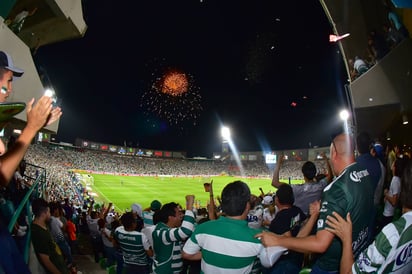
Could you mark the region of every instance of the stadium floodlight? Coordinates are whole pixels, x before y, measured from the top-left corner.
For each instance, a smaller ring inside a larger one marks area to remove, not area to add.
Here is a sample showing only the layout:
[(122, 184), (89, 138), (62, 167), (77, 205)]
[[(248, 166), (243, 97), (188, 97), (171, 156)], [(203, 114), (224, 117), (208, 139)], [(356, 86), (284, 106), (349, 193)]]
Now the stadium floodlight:
[(53, 89), (47, 88), (44, 93), (44, 95), (50, 97), (54, 97), (55, 95), (55, 91)]
[(355, 130), (353, 126), (352, 121), (353, 120), (349, 119), (350, 117), (350, 113), (348, 110), (344, 109), (345, 110), (340, 111), (339, 115), (341, 120), (343, 123), (343, 129), (345, 133), (353, 135), (354, 133), (355, 135)]
[(342, 121), (346, 122), (347, 121), (348, 121), (349, 116), (349, 112), (345, 109), (346, 110), (342, 110), (339, 114), (340, 117)]
[(230, 139), (231, 134), (230, 133), (230, 129), (228, 127), (224, 126), (222, 126), (221, 130), (221, 134), (223, 141), (229, 141)]

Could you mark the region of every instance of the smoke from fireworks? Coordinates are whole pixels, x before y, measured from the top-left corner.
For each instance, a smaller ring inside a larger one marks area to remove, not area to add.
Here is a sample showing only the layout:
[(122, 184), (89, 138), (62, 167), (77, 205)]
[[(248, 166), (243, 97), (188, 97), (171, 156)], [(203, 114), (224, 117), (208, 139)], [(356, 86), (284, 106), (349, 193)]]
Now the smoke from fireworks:
[(179, 127), (183, 129), (184, 126), (191, 125), (196, 125), (197, 121), (202, 110), (201, 101), (201, 96), (199, 92), (199, 88), (195, 85), (193, 77), (190, 75), (174, 69), (173, 70), (169, 69), (160, 73), (158, 76), (153, 75), (155, 79), (149, 89), (142, 94), (141, 107), (145, 110), (146, 114), (154, 114), (160, 118), (167, 121), (169, 125)]

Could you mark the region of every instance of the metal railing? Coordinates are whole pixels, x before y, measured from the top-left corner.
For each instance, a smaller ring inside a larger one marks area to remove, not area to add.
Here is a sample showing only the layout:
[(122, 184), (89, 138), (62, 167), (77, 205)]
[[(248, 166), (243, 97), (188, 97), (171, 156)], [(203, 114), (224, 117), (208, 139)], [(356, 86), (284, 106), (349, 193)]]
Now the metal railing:
[[(26, 168), (25, 176), (24, 177), (34, 182), (23, 198), (20, 202), (19, 205), (12, 216), (8, 226), (9, 231), (11, 234), (21, 214), (24, 212), (28, 223), (27, 222), (28, 227), (26, 232), (24, 245), (23, 256), (26, 263), (28, 263), (30, 250), (31, 230), (30, 230), (32, 219), (31, 203), (31, 199), (41, 197), (45, 193), (46, 181), (46, 170), (45, 168), (27, 163)], [(32, 168), (34, 172), (30, 172)]]

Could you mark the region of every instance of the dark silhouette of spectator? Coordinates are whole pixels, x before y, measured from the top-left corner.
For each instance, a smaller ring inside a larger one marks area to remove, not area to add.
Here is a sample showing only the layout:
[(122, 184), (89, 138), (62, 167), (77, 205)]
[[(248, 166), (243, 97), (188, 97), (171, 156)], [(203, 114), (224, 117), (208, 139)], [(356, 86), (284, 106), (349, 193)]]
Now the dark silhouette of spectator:
[(373, 187), (374, 191), (374, 207), (372, 212), (373, 218), (371, 219), (371, 223), (369, 227), (369, 243), (374, 239), (376, 232), (376, 219), (377, 209), (380, 204), (381, 199), (383, 190), (383, 186), (385, 181), (385, 168), (378, 158), (372, 156), (370, 152), (370, 147), (372, 144), (372, 140), (370, 136), (367, 132), (360, 132), (357, 137), (357, 150), (359, 154), (356, 160), (362, 166), (366, 167), (372, 178)]
[(69, 198), (65, 198), (64, 201), (64, 205), (63, 203), (62, 207), (64, 211), (64, 214), (67, 219), (71, 218), (73, 214), (73, 208), (69, 201)]
[[(123, 257), (123, 253), (121, 248), (117, 241), (116, 242), (115, 235), (114, 237), (114, 241), (113, 241), (115, 249), (116, 249), (116, 273), (118, 274), (122, 274), (123, 272), (124, 261)], [(116, 218), (112, 221), (111, 225), (111, 229), (112, 233), (114, 236), (115, 234), (116, 229), (122, 225), (119, 219), (117, 218)]]
[(33, 8), (30, 12), (27, 8), (23, 8), (22, 11), (17, 14), (14, 18), (10, 24), (10, 29), (16, 34), (18, 34), (21, 30), (24, 24), (27, 17), (34, 15), (37, 10), (37, 6), (36, 8)]
[[(303, 223), (307, 217), (299, 207), (294, 206), (294, 199), (293, 190), (291, 186), (287, 184), (282, 184), (278, 189), (275, 196), (275, 203), (278, 209), (278, 211), (274, 219), (270, 224), (269, 231), (281, 235), (296, 237)], [(291, 251), (289, 251), (288, 254), (282, 255), (276, 263), (269, 269), (268, 273), (299, 273), (303, 263), (303, 253)], [(317, 219), (317, 215), (313, 217)]]
[(50, 209), (48, 203), (43, 199), (39, 198), (32, 201), (32, 208), (35, 219), (34, 219), (31, 227), (33, 247), (39, 261), (46, 270), (50, 273), (61, 273), (65, 274), (69, 273), (64, 261), (64, 258), (60, 249), (53, 239), (52, 235), (48, 229), (47, 224), (50, 220)]
[(369, 33), (368, 38), (368, 51), (373, 61), (373, 63), (375, 63), (379, 61), (389, 52), (389, 48), (383, 36), (374, 30), (373, 30)]
[(383, 31), (386, 42), (390, 49), (392, 49), (397, 45), (404, 39), (400, 33), (393, 27), (388, 24), (384, 24), (383, 27)]
[(408, 31), (402, 22), (401, 18), (400, 18), (396, 12), (389, 7), (387, 5), (387, 14), (388, 20), (392, 28), (397, 32), (401, 39), (402, 40), (407, 38), (408, 36), (409, 38), (409, 33)]
[(14, 238), (10, 234), (6, 226), (0, 218), (0, 273), (18, 273), (27, 274), (31, 272), (25, 262), (21, 252), (18, 247)]

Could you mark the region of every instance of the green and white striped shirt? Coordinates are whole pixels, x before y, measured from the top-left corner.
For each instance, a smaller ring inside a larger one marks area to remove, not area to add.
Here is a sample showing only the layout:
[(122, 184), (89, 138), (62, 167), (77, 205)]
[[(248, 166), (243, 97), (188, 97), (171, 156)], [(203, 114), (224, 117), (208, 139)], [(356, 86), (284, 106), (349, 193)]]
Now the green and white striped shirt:
[(183, 251), (188, 254), (195, 254), (199, 251), (203, 252), (201, 265), (202, 273), (212, 273), (214, 274), (223, 273), (227, 274), (252, 273), (258, 272), (260, 265), (258, 257), (265, 252), (263, 247), (259, 240), (254, 237), (260, 230), (249, 228), (246, 220), (237, 220), (221, 216), (218, 220), (209, 221), (197, 226), (195, 231), (183, 247)]
[(182, 241), (186, 240), (193, 233), (195, 220), (193, 212), (186, 209), (182, 224), (179, 228), (171, 228), (160, 221), (152, 233), (154, 253), (154, 260), (153, 269), (155, 274), (178, 273), (182, 270), (183, 264), (181, 250)]
[(377, 236), (374, 242), (358, 256), (352, 268), (352, 273), (412, 273), (412, 211), (405, 213), (396, 221), (385, 226)]

